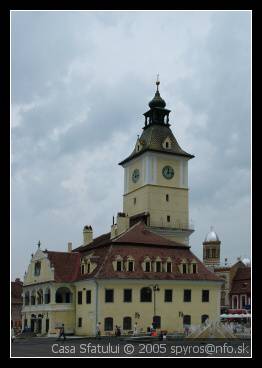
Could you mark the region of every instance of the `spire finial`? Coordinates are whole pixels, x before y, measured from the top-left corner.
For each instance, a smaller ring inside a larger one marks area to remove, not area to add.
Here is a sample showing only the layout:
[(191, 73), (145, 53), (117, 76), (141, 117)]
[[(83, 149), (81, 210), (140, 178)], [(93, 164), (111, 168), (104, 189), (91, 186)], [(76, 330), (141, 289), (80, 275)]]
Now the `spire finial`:
[(157, 90), (158, 92), (158, 87), (160, 83), (159, 78), (159, 72), (157, 75), (156, 86), (157, 84)]
[(38, 250), (40, 248), (41, 244), (40, 240), (39, 239), (38, 246)]

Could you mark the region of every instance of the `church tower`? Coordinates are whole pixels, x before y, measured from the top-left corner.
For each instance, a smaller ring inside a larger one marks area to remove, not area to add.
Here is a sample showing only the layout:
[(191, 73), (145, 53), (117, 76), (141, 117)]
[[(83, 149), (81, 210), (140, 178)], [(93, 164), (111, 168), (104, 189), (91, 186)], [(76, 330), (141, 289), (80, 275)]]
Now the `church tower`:
[(143, 219), (151, 231), (155, 232), (171, 240), (188, 245), (189, 241), (189, 237), (193, 231), (189, 224), (188, 181), (188, 161), (194, 156), (182, 150), (177, 141), (170, 128), (169, 118), (170, 110), (166, 109), (166, 103), (160, 95), (159, 88), (160, 81), (156, 80), (157, 89), (154, 97), (149, 103), (149, 110), (144, 113), (145, 120), (142, 134), (137, 140), (133, 152), (125, 159), (119, 163), (124, 169), (124, 183), (123, 212), (130, 218), (130, 226), (139, 220)]
[(206, 236), (206, 237), (203, 243), (203, 261), (205, 265), (212, 268), (219, 267), (220, 265), (220, 245), (221, 243), (217, 234), (214, 230), (212, 226), (211, 225), (210, 231)]

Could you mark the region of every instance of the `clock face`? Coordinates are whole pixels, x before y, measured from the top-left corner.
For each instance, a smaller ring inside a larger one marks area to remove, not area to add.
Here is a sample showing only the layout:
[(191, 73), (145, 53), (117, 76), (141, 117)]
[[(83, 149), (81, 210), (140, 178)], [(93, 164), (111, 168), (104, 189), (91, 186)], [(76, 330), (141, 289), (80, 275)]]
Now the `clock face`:
[(133, 172), (132, 177), (132, 181), (135, 183), (139, 180), (140, 174), (139, 170), (137, 169), (136, 168)]
[(172, 179), (174, 176), (174, 169), (170, 166), (165, 166), (162, 171), (163, 176), (167, 179)]

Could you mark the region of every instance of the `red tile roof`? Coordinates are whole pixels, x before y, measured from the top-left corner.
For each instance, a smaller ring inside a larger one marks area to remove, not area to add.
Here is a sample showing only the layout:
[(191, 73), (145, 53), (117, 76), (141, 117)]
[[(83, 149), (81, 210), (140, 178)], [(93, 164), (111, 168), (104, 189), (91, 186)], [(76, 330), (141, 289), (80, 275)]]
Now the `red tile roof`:
[(251, 292), (251, 269), (250, 267), (246, 267), (244, 268), (240, 268), (238, 269), (232, 283), (230, 294), (250, 294)]
[[(174, 242), (152, 232), (148, 229), (144, 223), (141, 222), (136, 224), (124, 233), (114, 239), (110, 239), (110, 233), (104, 234), (99, 237), (94, 239), (89, 245), (78, 247), (72, 253), (54, 252), (47, 251), (48, 257), (55, 268), (55, 281), (71, 282), (79, 280), (96, 278), (101, 279), (109, 278), (126, 279), (185, 280), (197, 280), (220, 281), (219, 277), (205, 267), (203, 263), (190, 251), (190, 247)], [(142, 263), (146, 256), (154, 260), (158, 257), (165, 261), (170, 256), (173, 266), (171, 273), (163, 272), (144, 272), (142, 268)], [(125, 260), (128, 256), (132, 256), (135, 262), (135, 270), (132, 272), (125, 271), (119, 272), (114, 271), (112, 262), (119, 254)], [(194, 274), (181, 274), (179, 270), (178, 266), (182, 259), (186, 259), (189, 263), (194, 260), (198, 263), (198, 272)], [(81, 258), (85, 256), (91, 256), (91, 261), (97, 265), (93, 272), (89, 274), (81, 275)]]
[(44, 253), (47, 253), (49, 259), (51, 264), (51, 267), (54, 267), (55, 272), (54, 277), (56, 282), (71, 282), (75, 280), (78, 276), (80, 267), (80, 254), (78, 253), (59, 252), (51, 251), (44, 251)]
[(163, 246), (167, 247), (170, 246), (175, 247), (173, 246), (180, 247), (187, 247), (189, 246), (169, 240), (148, 230), (143, 222), (139, 222), (133, 226), (124, 233), (113, 240), (113, 243), (130, 244), (137, 244), (150, 245)]

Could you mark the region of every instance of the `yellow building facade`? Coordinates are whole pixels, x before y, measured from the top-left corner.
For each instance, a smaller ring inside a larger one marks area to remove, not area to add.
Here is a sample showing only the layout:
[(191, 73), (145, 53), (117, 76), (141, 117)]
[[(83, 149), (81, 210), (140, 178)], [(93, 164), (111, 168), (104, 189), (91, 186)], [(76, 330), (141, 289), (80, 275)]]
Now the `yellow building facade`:
[(31, 259), (24, 281), (23, 326), (41, 334), (55, 334), (60, 326), (64, 323), (66, 332), (79, 335), (95, 335), (98, 323), (103, 334), (113, 334), (116, 325), (120, 327), (124, 333), (130, 333), (135, 329), (140, 333), (145, 333), (148, 327), (153, 324), (156, 329), (170, 332), (183, 332), (185, 325), (198, 326), (207, 319), (215, 321), (219, 319), (221, 280), (202, 263), (190, 250), (189, 238), (193, 230), (189, 220), (188, 162), (193, 156), (180, 148), (170, 128), (169, 115), (165, 102), (160, 95), (157, 81), (157, 90), (153, 99), (149, 104), (150, 109), (144, 114), (145, 122), (141, 136), (137, 139), (132, 154), (119, 163), (124, 169), (123, 211), (119, 213), (109, 232), (94, 239), (91, 225), (83, 228), (83, 244), (73, 250), (70, 243), (67, 252), (42, 251), (39, 247)]

